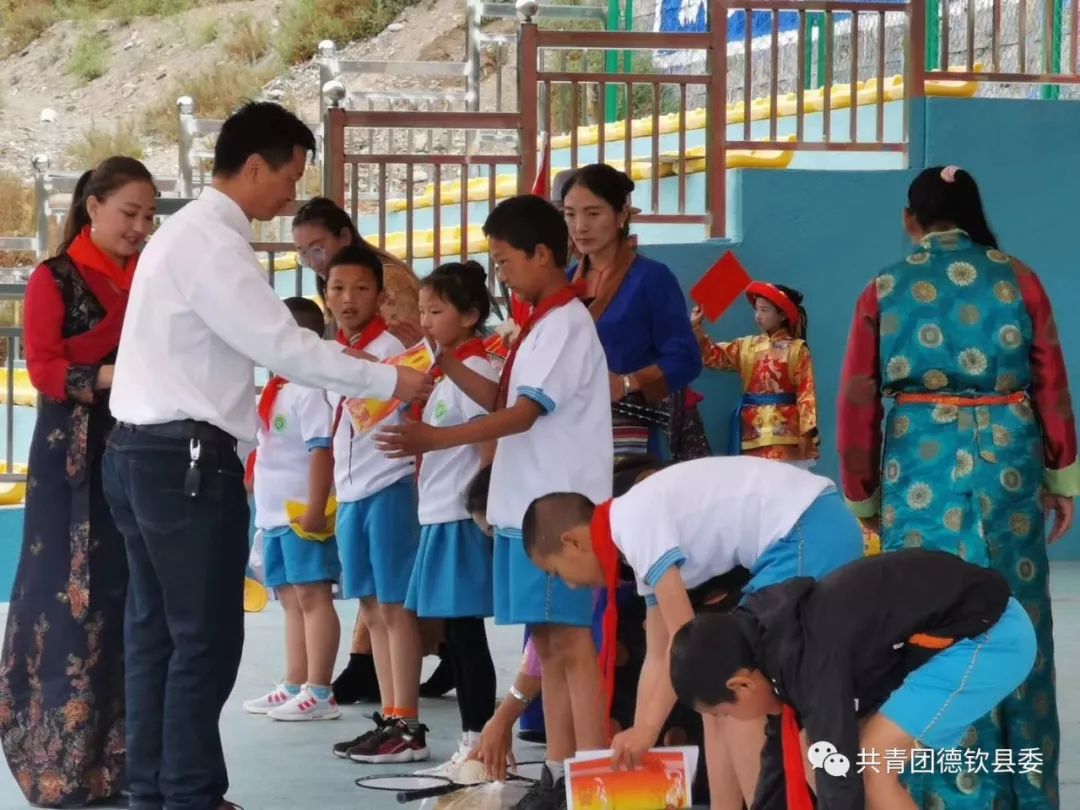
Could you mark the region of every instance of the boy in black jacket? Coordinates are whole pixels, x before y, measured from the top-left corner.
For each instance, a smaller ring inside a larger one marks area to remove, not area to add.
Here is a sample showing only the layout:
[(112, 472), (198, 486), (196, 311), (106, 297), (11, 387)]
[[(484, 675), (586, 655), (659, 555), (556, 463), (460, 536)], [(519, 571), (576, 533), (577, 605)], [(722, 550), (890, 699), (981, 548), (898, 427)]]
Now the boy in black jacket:
[(857, 560), (816, 582), (802, 577), (754, 593), (733, 613), (698, 616), (675, 635), (671, 652), (671, 679), (680, 700), (700, 711), (746, 719), (769, 716), (769, 729), (753, 810), (812, 808), (806, 782), (815, 789), (818, 810), (918, 810), (888, 761), (896, 762), (898, 751), (951, 748), (959, 742), (970, 724), (988, 713), (1026, 678), (1035, 660), (1036, 643), (1031, 621), (998, 573), (965, 562), (950, 554), (913, 549)]

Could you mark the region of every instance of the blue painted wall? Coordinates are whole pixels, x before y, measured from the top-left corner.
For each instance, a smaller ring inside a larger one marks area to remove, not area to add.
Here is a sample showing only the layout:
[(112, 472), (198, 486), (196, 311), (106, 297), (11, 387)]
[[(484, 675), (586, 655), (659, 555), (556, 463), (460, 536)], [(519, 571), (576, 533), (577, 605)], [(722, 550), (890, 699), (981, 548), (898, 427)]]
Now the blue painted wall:
[[(833, 478), (839, 473), (835, 447), (835, 402), (840, 369), (854, 302), (875, 271), (902, 256), (909, 246), (901, 227), (901, 212), (914, 170), (893, 171), (747, 171), (738, 173), (733, 195), (735, 238), (729, 243), (648, 246), (648, 254), (671, 265), (686, 289), (728, 248), (733, 249), (753, 277), (791, 285), (804, 292), (809, 315), (809, 337), (815, 363), (824, 455), (817, 470)], [(971, 171), (981, 185), (989, 219), (1004, 249), (1022, 258), (1040, 274), (1057, 313), (1075, 401), (1080, 388), (1080, 320), (1072, 315), (1080, 309), (1080, 261), (1074, 244), (1080, 195), (1080, 155), (1075, 134), (1080, 131), (1080, 104), (978, 99), (930, 99), (925, 108), (925, 165), (958, 164)], [(740, 389), (735, 376), (706, 371), (694, 386), (708, 398), (702, 406), (715, 451), (726, 447), (727, 417)], [(729, 338), (755, 331), (748, 306), (738, 305), (709, 329), (715, 338)], [(1076, 530), (1050, 551), (1056, 559), (1080, 559), (1080, 531)]]

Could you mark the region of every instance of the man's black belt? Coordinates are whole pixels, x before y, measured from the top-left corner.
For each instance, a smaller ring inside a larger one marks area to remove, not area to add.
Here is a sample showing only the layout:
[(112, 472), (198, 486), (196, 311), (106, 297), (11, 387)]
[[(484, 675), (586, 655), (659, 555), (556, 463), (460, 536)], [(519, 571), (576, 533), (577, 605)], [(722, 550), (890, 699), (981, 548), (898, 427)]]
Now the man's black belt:
[(223, 444), (235, 448), (237, 441), (231, 434), (215, 426), (205, 422), (194, 420), (177, 420), (163, 423), (144, 425), (137, 425), (121, 422), (116, 423), (118, 427), (155, 436), (185, 440), (196, 440), (201, 443), (212, 444)]

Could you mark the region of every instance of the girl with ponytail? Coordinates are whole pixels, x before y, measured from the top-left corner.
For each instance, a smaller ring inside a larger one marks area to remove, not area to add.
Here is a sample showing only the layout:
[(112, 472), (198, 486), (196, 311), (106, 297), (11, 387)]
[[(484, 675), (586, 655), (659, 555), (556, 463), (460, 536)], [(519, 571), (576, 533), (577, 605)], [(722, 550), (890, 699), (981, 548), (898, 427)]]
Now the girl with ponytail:
[[(1080, 494), (1080, 467), (1065, 364), (1048, 297), (1034, 271), (1000, 250), (987, 221), (977, 183), (969, 173), (953, 165), (924, 169), (910, 185), (903, 220), (915, 247), (910, 255), (880, 272), (859, 297), (847, 347), (837, 407), (843, 493), (868, 530), (879, 531), (884, 553), (912, 545), (952, 553), (1001, 573), (1034, 622), (1040, 656), (1028, 679), (989, 716), (975, 724), (964, 738), (977, 741), (978, 749), (1038, 749), (1043, 756), (1040, 780), (1009, 772), (980, 774), (969, 782), (944, 773), (923, 774), (907, 783), (914, 800), (922, 808), (1058, 807), (1059, 732), (1055, 692), (1051, 602), (1049, 598), (1045, 516), (1053, 510), (1057, 518), (1047, 540), (1054, 543), (1068, 532), (1073, 516), (1073, 496)], [(893, 399), (883, 431), (884, 398)]]
[(713, 342), (702, 327), (703, 314), (698, 307), (692, 311), (691, 320), (706, 366), (717, 370), (739, 372), (744, 392), (732, 416), (729, 437), (729, 455), (747, 454), (794, 463), (804, 467), (813, 466), (819, 456), (816, 396), (812, 361), (807, 341), (807, 316), (801, 292), (783, 285), (755, 282), (745, 290), (761, 333), (721, 343)]
[[(445, 619), (446, 647), (456, 686), (462, 729), (461, 743), (453, 759), (429, 772), (454, 780), (495, 709), (495, 672), (486, 637), (484, 618), (493, 615), (492, 543), (474, 521), (466, 505), (468, 484), (494, 457), (494, 441), (480, 445), (467, 445), (425, 453), (420, 463), (418, 487), (421, 539), (405, 603), (419, 618)], [(420, 282), (419, 298), (421, 325), (438, 347), (441, 363), (456, 362), (495, 388), (499, 374), (488, 359), (481, 336), (491, 308), (485, 269), (476, 262), (442, 264)], [(458, 426), (488, 413), (450, 377), (436, 372), (437, 384), (423, 409), (423, 422), (438, 427)]]
[(0, 743), (28, 803), (41, 807), (79, 806), (118, 796), (125, 785), (123, 615), (128, 572), (123, 541), (102, 493), (101, 459), (113, 421), (108, 407), (112, 373), (127, 301), (140, 250), (154, 223), (156, 191), (151, 174), (141, 162), (127, 157), (111, 157), (78, 179), (58, 253), (35, 269), (27, 285), (24, 303), (24, 338), (28, 373), (39, 394), (35, 428), (30, 448), (22, 550), (8, 614), (0, 674)]

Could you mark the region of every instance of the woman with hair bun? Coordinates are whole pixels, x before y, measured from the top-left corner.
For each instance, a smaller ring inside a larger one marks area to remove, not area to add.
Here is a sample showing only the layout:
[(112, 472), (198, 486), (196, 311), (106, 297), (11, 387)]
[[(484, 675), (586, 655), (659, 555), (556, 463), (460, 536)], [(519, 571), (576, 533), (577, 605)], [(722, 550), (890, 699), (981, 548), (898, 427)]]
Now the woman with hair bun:
[[(978, 187), (969, 173), (952, 165), (921, 171), (909, 188), (903, 224), (916, 245), (915, 252), (878, 274), (858, 299), (842, 374), (838, 416), (843, 492), (856, 515), (881, 535), (884, 552), (913, 546), (950, 553), (1003, 574), (1034, 623), (1040, 652), (1025, 684), (969, 729), (964, 741), (964, 773), (935, 772), (910, 776), (907, 787), (920, 808), (1059, 808), (1058, 777), (1060, 738), (1055, 692), (1054, 653), (1046, 544), (1059, 540), (1069, 529), (1080, 484), (1075, 425), (1063, 355), (1048, 297), (1034, 271), (1002, 251), (986, 220)], [(1055, 526), (1046, 537), (1045, 514), (1056, 512)], [(894, 399), (882, 431), (883, 398)], [(995, 766), (979, 767), (980, 754), (995, 758)], [(1011, 749), (1011, 767), (1001, 767), (1002, 751)], [(918, 728), (902, 730), (921, 738)]]
[(10, 769), (29, 803), (45, 807), (74, 807), (117, 796), (125, 786), (124, 611), (128, 572), (124, 544), (102, 493), (101, 459), (110, 427), (109, 394), (127, 299), (140, 250), (153, 227), (157, 192), (151, 174), (141, 162), (127, 157), (110, 157), (78, 180), (59, 251), (33, 271), (25, 293), (24, 338), (28, 373), (39, 394), (35, 428), (30, 448), (23, 545), (12, 593), (0, 667), (0, 738)]
[(574, 251), (581, 259), (569, 272), (571, 280), (581, 289), (597, 328), (609, 367), (616, 458), (659, 451), (660, 426), (649, 415), (660, 411), (669, 394), (682, 391), (700, 374), (702, 363), (686, 311), (686, 298), (670, 268), (639, 253), (629, 231), (632, 208), (628, 202), (635, 183), (625, 174), (605, 164), (591, 164), (575, 170), (564, 182), (561, 191), (562, 207)]

